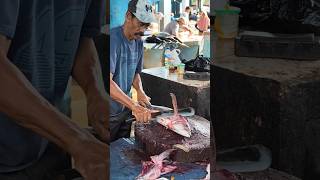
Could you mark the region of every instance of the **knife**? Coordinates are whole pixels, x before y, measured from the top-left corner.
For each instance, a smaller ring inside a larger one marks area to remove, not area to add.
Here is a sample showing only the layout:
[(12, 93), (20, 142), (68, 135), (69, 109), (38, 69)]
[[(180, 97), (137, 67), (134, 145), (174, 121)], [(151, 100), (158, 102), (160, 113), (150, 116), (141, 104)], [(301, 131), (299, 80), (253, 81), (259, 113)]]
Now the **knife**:
[[(167, 110), (155, 109), (155, 107), (151, 105), (152, 106), (148, 106), (149, 109), (153, 110), (152, 114), (151, 112), (151, 117), (154, 118), (160, 115), (165, 114), (169, 114), (174, 113), (174, 110), (173, 109)], [(191, 116), (192, 116), (196, 113), (195, 112), (194, 108), (190, 107), (186, 107), (188, 108), (184, 108), (178, 109), (178, 114), (179, 114), (186, 117)], [(124, 122), (129, 123), (130, 123), (136, 120), (136, 118), (134, 117), (129, 119), (128, 119)]]

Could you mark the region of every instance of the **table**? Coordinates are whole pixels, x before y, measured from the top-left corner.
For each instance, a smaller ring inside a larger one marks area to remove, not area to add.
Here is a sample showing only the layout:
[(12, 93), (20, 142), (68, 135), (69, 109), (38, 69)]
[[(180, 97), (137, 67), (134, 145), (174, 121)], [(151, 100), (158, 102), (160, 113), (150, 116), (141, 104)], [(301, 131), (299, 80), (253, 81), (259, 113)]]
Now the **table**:
[(183, 79), (183, 75), (178, 75), (175, 73), (169, 74), (166, 72), (164, 67), (158, 67), (156, 68), (144, 69), (141, 74), (141, 77), (144, 89), (147, 95), (151, 97), (151, 103), (157, 105), (172, 107), (171, 97), (170, 97), (169, 93), (174, 93), (177, 97), (178, 106), (181, 108), (187, 107), (191, 107), (195, 108), (195, 114), (203, 117), (210, 120), (210, 81), (187, 80)]
[[(204, 36), (200, 35), (185, 36), (184, 34), (181, 39), (182, 42), (189, 46), (190, 47), (179, 47), (178, 49), (182, 50), (179, 56), (181, 60), (183, 59), (187, 59), (187, 60), (196, 58), (198, 54), (203, 52), (204, 53), (208, 56), (207, 49), (211, 47), (206, 46), (204, 41), (209, 39), (208, 37), (204, 38)], [(144, 68), (162, 67), (163, 63), (163, 56), (164, 50), (163, 46), (157, 47), (156, 49), (152, 49), (152, 47), (156, 46), (156, 43), (148, 43), (144, 42), (144, 65), (143, 63)]]
[(298, 61), (270, 58), (258, 58), (238, 57), (234, 55), (234, 43), (233, 39), (229, 40), (214, 39), (213, 44), (215, 55), (215, 62), (211, 69), (213, 73), (212, 92), (213, 117), (217, 148), (237, 146), (252, 144), (262, 144), (271, 149), (273, 156), (273, 167), (297, 176), (302, 177), (305, 173), (310, 175), (320, 173), (311, 167), (312, 164), (320, 165), (316, 159), (320, 159), (320, 125), (319, 121), (320, 117), (320, 60), (312, 61)]
[[(114, 180), (133, 179), (138, 176), (142, 169), (142, 165), (141, 160), (149, 160), (149, 157), (146, 157), (143, 152), (139, 151), (139, 147), (135, 143), (134, 138), (122, 138), (110, 144), (110, 160), (111, 164), (110, 169), (110, 180)], [(169, 180), (172, 175), (175, 180), (196, 179), (200, 179), (206, 176), (206, 165), (193, 164), (189, 163), (183, 163), (178, 166), (184, 166), (187, 170), (182, 173), (170, 173), (161, 177), (167, 177)]]

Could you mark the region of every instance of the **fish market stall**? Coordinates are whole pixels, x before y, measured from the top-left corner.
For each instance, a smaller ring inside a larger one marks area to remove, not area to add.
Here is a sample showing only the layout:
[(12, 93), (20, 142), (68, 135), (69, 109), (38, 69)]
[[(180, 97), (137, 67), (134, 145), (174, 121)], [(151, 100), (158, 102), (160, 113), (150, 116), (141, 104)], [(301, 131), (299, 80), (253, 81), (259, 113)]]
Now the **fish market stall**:
[(194, 110), (186, 111), (183, 109), (178, 109), (176, 96), (171, 94), (173, 110), (165, 107), (154, 106), (154, 109), (157, 109), (161, 112), (148, 123), (139, 123), (135, 122), (132, 130), (134, 134), (132, 138), (122, 138), (110, 144), (111, 149), (110, 156), (114, 166), (111, 166), (111, 175), (112, 179), (122, 179), (125, 177), (132, 179), (136, 178), (141, 179), (152, 179), (160, 177), (171, 179), (202, 179), (206, 177), (210, 161), (210, 124), (208, 120), (194, 114)]
[(168, 73), (164, 67), (145, 69), (142, 71), (141, 76), (145, 92), (152, 98), (150, 103), (170, 107), (171, 107), (171, 102), (170, 98), (163, 98), (168, 96), (169, 93), (175, 93), (178, 99), (179, 99), (178, 104), (179, 107), (194, 107), (196, 115), (202, 116), (207, 119), (210, 119), (210, 81), (209, 77), (198, 77), (193, 80), (187, 79), (182, 75), (177, 73)]
[(180, 38), (180, 39), (183, 43), (187, 45), (189, 47), (181, 47), (180, 50), (181, 50), (180, 57), (182, 59), (190, 60), (191, 59), (195, 59), (198, 54), (203, 51), (204, 45), (204, 36), (202, 35), (195, 35), (187, 36), (189, 35), (185, 35), (181, 37)]

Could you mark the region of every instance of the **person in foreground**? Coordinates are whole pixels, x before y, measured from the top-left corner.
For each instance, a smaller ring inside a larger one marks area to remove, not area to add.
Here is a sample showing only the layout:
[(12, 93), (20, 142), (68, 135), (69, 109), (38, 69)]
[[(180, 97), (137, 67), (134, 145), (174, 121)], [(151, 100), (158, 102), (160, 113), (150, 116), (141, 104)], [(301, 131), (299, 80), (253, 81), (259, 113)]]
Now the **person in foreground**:
[[(27, 1), (17, 0), (2, 0), (0, 8), (0, 81), (1, 85), (0, 102), (0, 180), (52, 180), (59, 172), (71, 167), (69, 155), (74, 159), (75, 167), (86, 180), (104, 180), (109, 178), (109, 148), (107, 144), (109, 140), (108, 123), (108, 98), (103, 86), (98, 56), (94, 45), (93, 38), (100, 33), (100, 19), (104, 18), (103, 9), (105, 5), (105, 0), (84, 0), (80, 1), (62, 0), (31, 0)], [(101, 139), (104, 143), (82, 128), (70, 119), (70, 100), (68, 83), (71, 76), (79, 84), (86, 94), (88, 118)]]
[[(128, 6), (128, 10), (125, 16), (125, 21), (123, 25), (110, 30), (110, 94), (111, 98), (110, 109), (110, 129), (111, 141), (113, 141), (123, 137), (129, 137), (131, 128), (131, 122), (126, 120), (134, 116), (138, 122), (148, 122), (151, 118), (151, 112), (148, 108), (150, 105), (150, 99), (145, 93), (143, 89), (140, 74), (143, 64), (143, 44), (141, 37), (152, 21), (155, 22), (154, 14), (150, 5), (144, 0), (130, 0)], [(137, 92), (137, 98), (138, 102), (135, 102), (131, 97), (131, 87), (133, 86)]]

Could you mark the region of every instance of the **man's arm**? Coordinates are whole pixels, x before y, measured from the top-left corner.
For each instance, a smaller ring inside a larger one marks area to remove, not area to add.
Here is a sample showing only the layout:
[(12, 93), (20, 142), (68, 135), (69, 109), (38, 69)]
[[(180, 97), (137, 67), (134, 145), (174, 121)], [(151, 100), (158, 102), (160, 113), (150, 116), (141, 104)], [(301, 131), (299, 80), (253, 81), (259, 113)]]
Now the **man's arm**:
[(0, 101), (0, 111), (14, 120), (21, 126), (28, 128), (52, 141), (69, 152), (73, 151), (71, 147), (81, 139), (91, 137), (81, 130), (79, 126), (78, 126), (61, 113), (39, 94), (37, 91), (25, 77), (19, 69), (7, 58), (7, 54), (11, 41), (4, 36), (0, 34), (0, 82), (1, 86)]
[(151, 98), (146, 95), (143, 89), (141, 78), (139, 73), (136, 73), (136, 74), (133, 81), (133, 87), (136, 89), (137, 93), (137, 97), (139, 104), (140, 104), (146, 107), (151, 104), (150, 102)]
[[(1, 86), (0, 101), (0, 111), (10, 117), (18, 124), (35, 132), (53, 142), (71, 154), (75, 160), (76, 167), (85, 178), (93, 178), (97, 174), (103, 177), (107, 177), (109, 171), (101, 172), (91, 166), (98, 164), (105, 170), (108, 165), (108, 159), (100, 159), (107, 156), (105, 154), (109, 152), (108, 147), (97, 140), (89, 133), (83, 130), (76, 124), (50, 104), (47, 100), (42, 97), (26, 78), (20, 70), (7, 58), (7, 54), (11, 41), (4, 36), (0, 34), (0, 82)], [(91, 148), (85, 148), (89, 146)]]
[(122, 91), (118, 85), (112, 80), (113, 74), (110, 73), (110, 94), (111, 98), (125, 106), (132, 110), (132, 113), (135, 117), (138, 122), (148, 122), (151, 118), (151, 112), (147, 109), (135, 102)]
[(143, 87), (142, 84), (141, 78), (139, 73), (136, 73), (133, 81), (133, 86), (136, 90), (136, 91), (140, 93), (144, 93)]
[(120, 103), (128, 108), (132, 110), (136, 105), (136, 103), (122, 91), (118, 85), (113, 81), (113, 75), (114, 74), (110, 73), (110, 94), (111, 98)]
[(106, 90), (103, 83), (103, 77), (100, 64), (99, 59), (95, 45), (92, 38), (82, 37), (80, 41), (72, 73), (73, 77), (78, 83), (85, 93), (87, 98), (87, 110), (89, 121), (94, 128), (103, 140), (107, 142), (109, 141), (108, 122), (109, 110), (108, 112), (109, 103)]
[(188, 25), (184, 25), (180, 27), (185, 31), (188, 31), (191, 35), (192, 31), (189, 27)]

